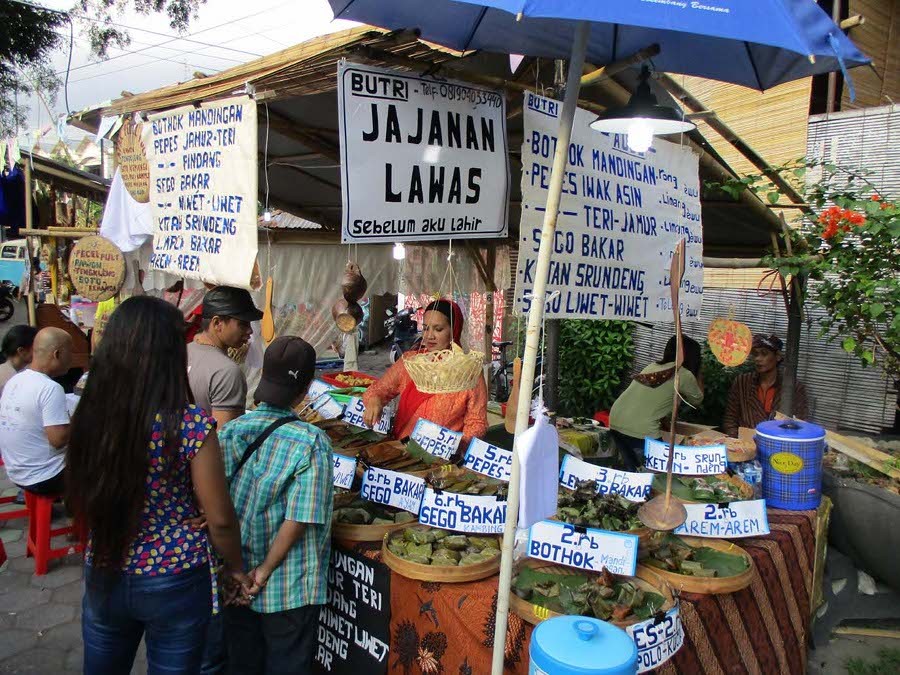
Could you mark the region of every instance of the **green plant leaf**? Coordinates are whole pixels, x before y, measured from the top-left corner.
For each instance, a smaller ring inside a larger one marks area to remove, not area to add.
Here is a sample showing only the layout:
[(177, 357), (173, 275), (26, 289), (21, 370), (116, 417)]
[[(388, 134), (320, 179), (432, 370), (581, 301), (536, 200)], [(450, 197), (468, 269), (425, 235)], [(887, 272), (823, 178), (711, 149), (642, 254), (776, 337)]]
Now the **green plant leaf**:
[(856, 349), (856, 343), (855, 339), (851, 338), (845, 338), (842, 343), (842, 346), (845, 351), (851, 353)]
[(886, 312), (886, 307), (881, 303), (874, 303), (869, 306), (869, 312), (872, 317), (876, 319)]
[(776, 204), (780, 197), (780, 193), (777, 191), (769, 191), (766, 196), (770, 204)]

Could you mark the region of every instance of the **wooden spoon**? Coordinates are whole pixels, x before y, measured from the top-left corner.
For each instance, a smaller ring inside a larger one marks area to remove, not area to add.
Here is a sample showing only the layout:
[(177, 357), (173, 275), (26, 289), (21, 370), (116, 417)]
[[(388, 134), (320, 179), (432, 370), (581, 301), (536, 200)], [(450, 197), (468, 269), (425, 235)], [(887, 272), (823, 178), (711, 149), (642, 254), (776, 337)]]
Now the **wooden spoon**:
[(275, 339), (275, 326), (273, 316), (272, 304), (273, 296), (273, 280), (270, 275), (266, 280), (265, 303), (263, 311), (263, 316), (261, 320), (261, 335), (267, 346)]

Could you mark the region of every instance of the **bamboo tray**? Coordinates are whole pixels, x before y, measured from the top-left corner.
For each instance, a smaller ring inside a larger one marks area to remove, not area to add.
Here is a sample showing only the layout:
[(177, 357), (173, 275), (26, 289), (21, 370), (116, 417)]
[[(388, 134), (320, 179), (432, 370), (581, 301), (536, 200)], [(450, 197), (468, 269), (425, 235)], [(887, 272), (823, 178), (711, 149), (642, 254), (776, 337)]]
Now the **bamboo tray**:
[(499, 572), (501, 556), (497, 555), (490, 560), (472, 565), (462, 566), (441, 566), (425, 565), (404, 560), (391, 552), (387, 545), (390, 534), (386, 534), (383, 539), (382, 552), (382, 562), (395, 572), (407, 578), (424, 581), (447, 583), (459, 583), (476, 581), (490, 577)]
[(419, 520), (415, 520), (402, 523), (363, 525), (359, 524), (337, 523), (332, 523), (332, 537), (341, 540), (360, 542), (371, 542), (382, 541), (390, 533), (396, 530), (405, 528), (417, 524)]
[[(555, 611), (522, 599), (511, 590), (509, 602), (511, 609), (521, 618), (529, 624), (535, 625), (546, 619), (563, 615)], [(663, 596), (664, 603), (660, 611), (667, 611), (674, 606), (674, 599), (670, 586), (660, 577), (647, 575), (643, 577), (639, 574), (634, 577), (624, 577), (623, 579), (632, 582), (643, 590), (653, 592)], [(527, 559), (520, 563), (519, 567), (527, 566), (538, 571), (559, 574), (587, 576), (589, 578), (597, 576), (597, 573), (559, 565), (552, 563), (531, 559)], [(608, 621), (622, 628), (645, 620), (633, 617), (625, 621)]]
[(702, 594), (729, 594), (749, 586), (756, 572), (755, 565), (751, 556), (743, 548), (729, 541), (718, 539), (684, 536), (680, 536), (684, 542), (694, 547), (706, 546), (726, 553), (742, 555), (749, 564), (748, 568), (740, 574), (728, 577), (695, 577), (676, 573), (643, 564), (638, 566), (638, 576), (644, 578), (652, 578), (652, 574), (666, 581), (674, 590)]

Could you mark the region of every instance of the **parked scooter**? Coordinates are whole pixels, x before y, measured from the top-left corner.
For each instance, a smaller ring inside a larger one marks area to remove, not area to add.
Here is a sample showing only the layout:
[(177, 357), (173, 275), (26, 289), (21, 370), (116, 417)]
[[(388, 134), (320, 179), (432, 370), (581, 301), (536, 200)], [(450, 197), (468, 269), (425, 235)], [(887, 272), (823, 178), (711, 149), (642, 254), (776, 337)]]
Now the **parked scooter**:
[(392, 364), (399, 360), (404, 352), (418, 348), (421, 342), (417, 324), (413, 317), (413, 311), (405, 309), (398, 312), (388, 308), (387, 313), (388, 317), (385, 321), (385, 327), (388, 337), (393, 339), (390, 350), (390, 360)]
[(8, 320), (14, 315), (15, 309), (14, 300), (18, 295), (18, 287), (12, 281), (4, 280), (0, 284), (0, 322), (4, 322)]

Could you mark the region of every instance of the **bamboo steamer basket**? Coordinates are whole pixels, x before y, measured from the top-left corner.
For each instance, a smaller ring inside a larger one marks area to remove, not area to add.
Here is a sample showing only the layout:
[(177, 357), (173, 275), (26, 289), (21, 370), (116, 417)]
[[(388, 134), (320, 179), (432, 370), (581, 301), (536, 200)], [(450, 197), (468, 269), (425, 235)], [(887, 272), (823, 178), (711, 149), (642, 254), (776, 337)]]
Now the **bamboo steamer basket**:
[(382, 547), (382, 562), (395, 572), (405, 577), (417, 580), (444, 583), (461, 583), (481, 580), (493, 576), (499, 572), (501, 556), (497, 555), (490, 560), (472, 565), (462, 566), (441, 566), (425, 565), (405, 560), (394, 554), (388, 547), (388, 542), (392, 533), (384, 535)]
[(651, 579), (653, 574), (668, 583), (674, 590), (702, 594), (726, 594), (735, 592), (749, 586), (756, 572), (755, 565), (752, 558), (747, 551), (732, 542), (718, 539), (682, 536), (681, 540), (693, 547), (709, 547), (726, 553), (743, 556), (748, 563), (748, 568), (740, 574), (728, 577), (696, 577), (678, 574), (673, 572), (641, 564), (638, 568), (638, 576)]
[[(510, 608), (521, 618), (529, 624), (535, 625), (549, 618), (563, 616), (560, 613), (522, 599), (511, 590), (510, 597)], [(673, 607), (675, 603), (671, 588), (661, 577), (648, 575), (643, 576), (639, 573), (634, 577), (621, 577), (625, 580), (633, 583), (644, 591), (653, 592), (663, 596), (664, 603), (660, 611), (667, 611)], [(565, 575), (581, 575), (590, 578), (598, 576), (597, 573), (559, 565), (553, 563), (531, 559), (527, 559), (520, 563), (519, 568), (528, 567), (543, 572)], [(636, 617), (622, 621), (608, 621), (622, 628), (644, 621)]]
[(348, 302), (341, 297), (332, 307), (332, 316), (335, 323), (339, 330), (344, 333), (352, 333), (362, 321), (364, 317), (364, 313), (361, 307), (355, 302)]
[[(353, 524), (332, 522), (332, 537), (341, 541), (372, 542), (381, 541), (387, 534), (397, 529), (405, 528), (418, 523), (418, 518), (403, 523), (377, 524)], [(334, 508), (339, 508), (347, 506), (360, 497), (358, 492), (343, 491), (334, 493)]]

